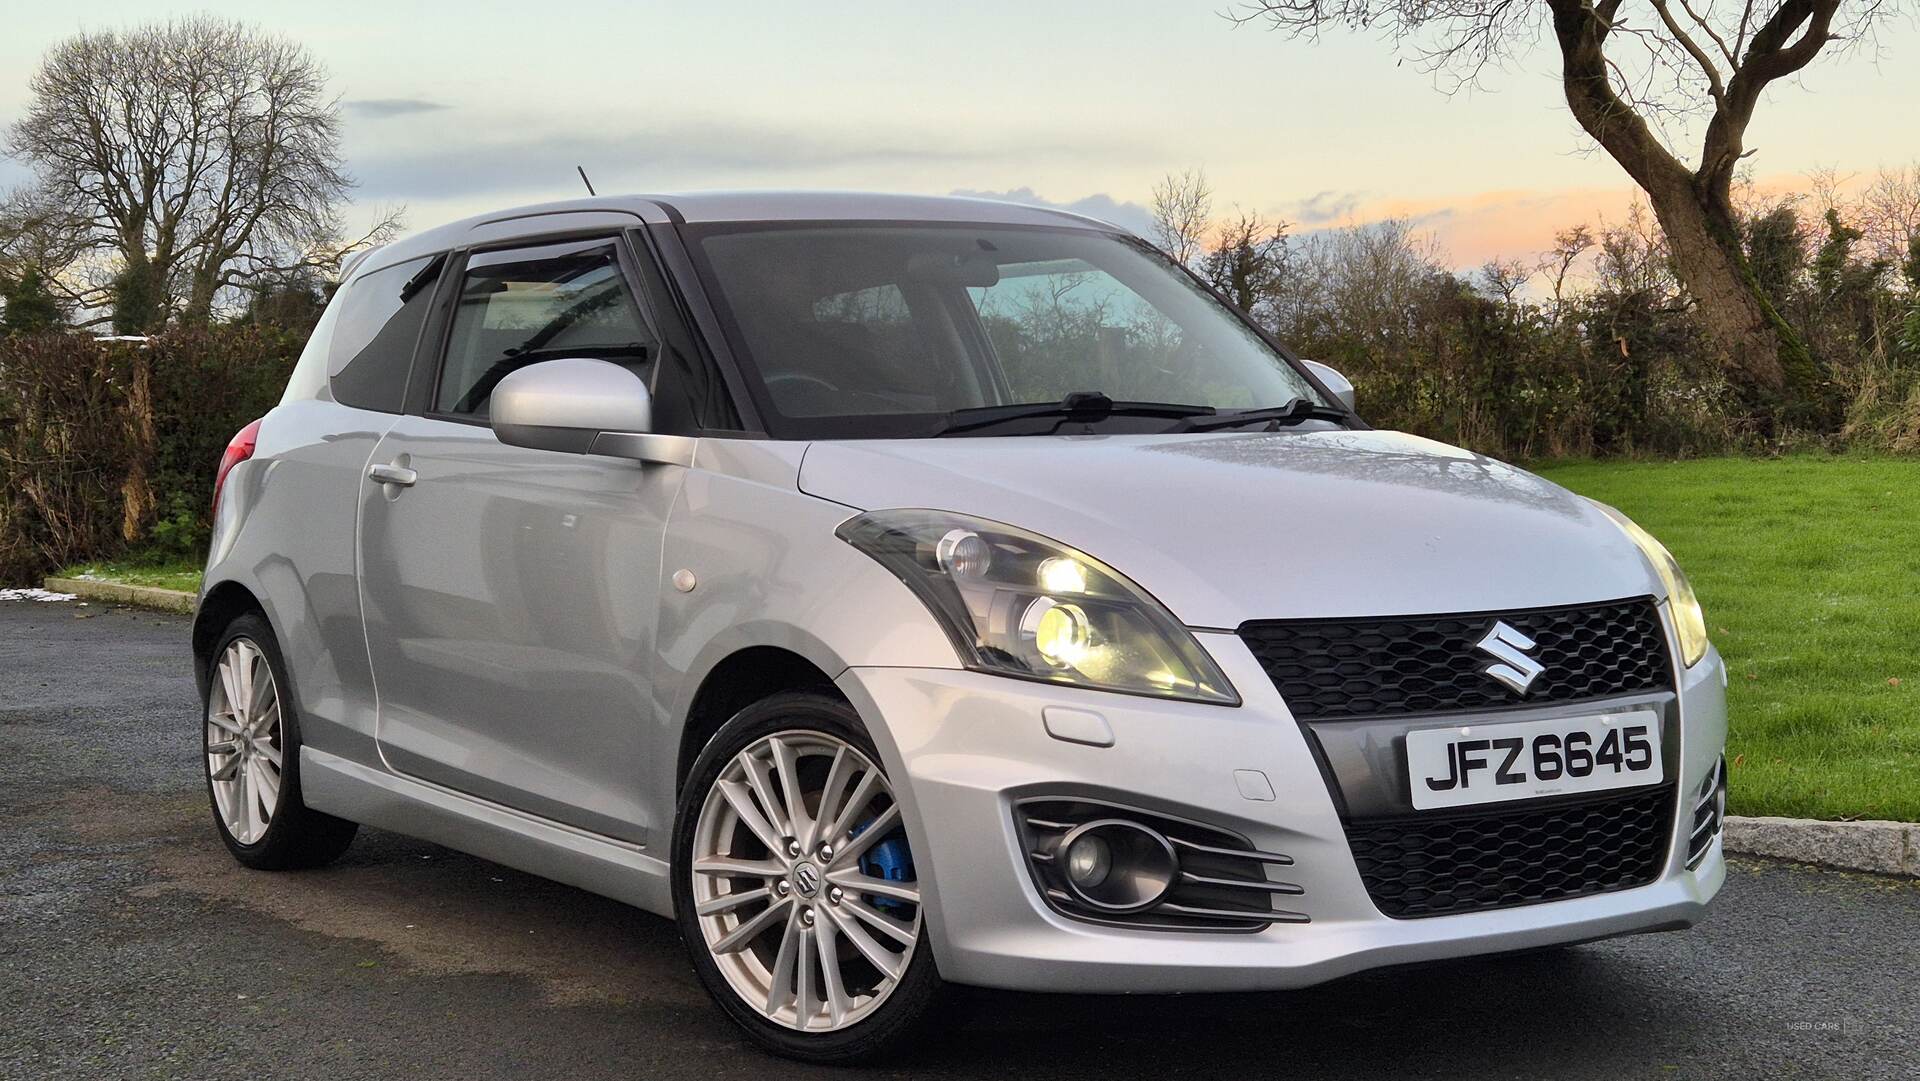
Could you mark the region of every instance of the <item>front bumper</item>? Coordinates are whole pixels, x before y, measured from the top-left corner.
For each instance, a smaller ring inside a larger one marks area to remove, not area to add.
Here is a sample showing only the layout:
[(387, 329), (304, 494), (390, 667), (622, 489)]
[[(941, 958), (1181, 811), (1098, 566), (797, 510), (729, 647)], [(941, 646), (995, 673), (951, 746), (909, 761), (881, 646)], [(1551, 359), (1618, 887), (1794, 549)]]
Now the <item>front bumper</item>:
[[(903, 806), (936, 959), (944, 978), (962, 984), (1035, 991), (1110, 992), (1228, 991), (1301, 987), (1370, 968), (1684, 927), (1698, 921), (1725, 878), (1724, 859), (1717, 838), (1695, 868), (1685, 866), (1690, 797), (1718, 762), (1725, 741), (1724, 670), (1715, 652), (1681, 675), (1678, 809), (1664, 872), (1650, 884), (1617, 892), (1491, 911), (1405, 920), (1382, 916), (1362, 884), (1329, 789), (1299, 728), (1250, 651), (1232, 634), (1202, 633), (1199, 637), (1245, 699), (1240, 708), (1152, 700), (945, 669), (853, 668), (838, 683), (868, 723)], [(1311, 920), (1239, 934), (1139, 930), (1090, 924), (1059, 915), (1043, 901), (1027, 869), (1011, 808), (1018, 799), (1040, 795), (1100, 799), (1206, 823), (1244, 835), (1256, 848), (1293, 857), (1285, 877), (1305, 888), (1284, 905)], [(1098, 713), (1112, 733), (1111, 747), (1066, 741), (1048, 733), (1041, 716), (1048, 706)], [(1257, 771), (1271, 783), (1272, 800), (1244, 796), (1236, 771)]]

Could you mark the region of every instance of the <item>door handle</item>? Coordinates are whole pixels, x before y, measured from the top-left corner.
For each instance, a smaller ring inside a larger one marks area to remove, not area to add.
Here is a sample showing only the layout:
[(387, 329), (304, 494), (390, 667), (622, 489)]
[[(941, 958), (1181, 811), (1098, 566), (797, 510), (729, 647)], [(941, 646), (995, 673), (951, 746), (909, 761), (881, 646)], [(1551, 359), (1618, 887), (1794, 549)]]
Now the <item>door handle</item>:
[(416, 483), (418, 476), (415, 470), (396, 465), (376, 465), (371, 466), (368, 471), (368, 478), (378, 482), (403, 487), (409, 487)]

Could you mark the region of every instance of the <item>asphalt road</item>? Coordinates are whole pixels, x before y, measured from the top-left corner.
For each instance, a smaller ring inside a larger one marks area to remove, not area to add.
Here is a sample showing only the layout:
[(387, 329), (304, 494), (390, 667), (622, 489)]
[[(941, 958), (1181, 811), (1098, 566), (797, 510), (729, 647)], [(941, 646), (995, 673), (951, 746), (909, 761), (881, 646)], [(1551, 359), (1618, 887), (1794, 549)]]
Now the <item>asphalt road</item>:
[[(68, 604), (0, 602), (0, 1078), (698, 1078), (827, 1075), (770, 1059), (744, 1045), (704, 999), (668, 921), (428, 844), (366, 830), (344, 860), (325, 871), (278, 875), (248, 872), (231, 862), (213, 834), (197, 764), (196, 702), (188, 671), (185, 619)], [(1294, 994), (1127, 999), (970, 994), (957, 1005), (952, 1025), (911, 1060), (864, 1072), (873, 1076), (1127, 1078), (1896, 1078), (1920, 1077), (1920, 885), (1740, 861), (1712, 917), (1694, 930), (1541, 953), (1374, 973)]]

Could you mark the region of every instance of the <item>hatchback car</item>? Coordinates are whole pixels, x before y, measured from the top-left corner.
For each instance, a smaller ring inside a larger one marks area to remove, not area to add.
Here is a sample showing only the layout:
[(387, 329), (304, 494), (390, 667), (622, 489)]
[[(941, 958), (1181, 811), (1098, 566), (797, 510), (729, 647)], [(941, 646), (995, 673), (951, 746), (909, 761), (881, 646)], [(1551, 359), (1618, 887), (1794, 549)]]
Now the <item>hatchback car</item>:
[(313, 867), (340, 855), (360, 822), (428, 839), (673, 917), (719, 1007), (765, 1047), (820, 1062), (896, 1047), (931, 1017), (944, 985), (1104, 993), (1292, 988), (1375, 967), (1689, 926), (1722, 885), (1724, 675), (1688, 581), (1662, 545), (1620, 514), (1500, 461), (1361, 422), (1344, 378), (1287, 351), (1183, 268), (1120, 229), (1054, 210), (961, 199), (794, 193), (605, 198), (503, 211), (426, 232), (359, 258), (323, 315), (277, 408), (236, 437), (218, 471), (214, 540), (194, 628), (209, 789), (220, 837), (249, 868)]

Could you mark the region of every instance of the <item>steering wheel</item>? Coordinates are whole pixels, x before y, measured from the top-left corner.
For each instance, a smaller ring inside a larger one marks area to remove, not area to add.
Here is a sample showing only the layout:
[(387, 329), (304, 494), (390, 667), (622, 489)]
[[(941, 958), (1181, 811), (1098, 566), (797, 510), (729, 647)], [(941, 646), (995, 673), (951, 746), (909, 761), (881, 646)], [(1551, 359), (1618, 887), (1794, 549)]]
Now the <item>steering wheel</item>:
[(765, 381), (770, 390), (777, 382), (809, 384), (834, 394), (841, 394), (841, 388), (826, 380), (810, 374), (795, 372), (785, 372), (766, 376)]

